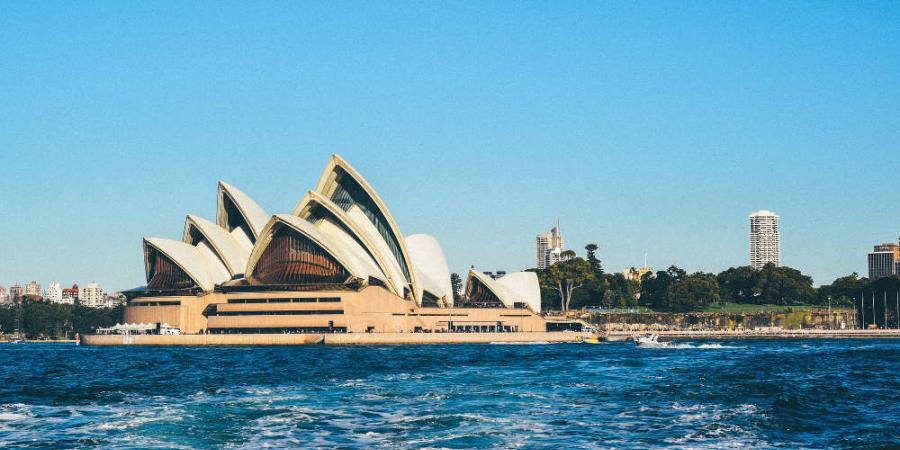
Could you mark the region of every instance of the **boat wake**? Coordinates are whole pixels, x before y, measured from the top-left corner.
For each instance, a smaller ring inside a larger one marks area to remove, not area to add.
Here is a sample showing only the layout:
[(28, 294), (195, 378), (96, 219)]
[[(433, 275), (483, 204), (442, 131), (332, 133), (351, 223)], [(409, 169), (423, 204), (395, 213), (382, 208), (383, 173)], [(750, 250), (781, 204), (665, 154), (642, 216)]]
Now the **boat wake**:
[(490, 342), (489, 345), (550, 345), (554, 343), (546, 341), (534, 341), (532, 342)]
[(743, 346), (736, 346), (724, 345), (717, 343), (706, 343), (702, 344), (684, 343), (677, 343), (673, 342), (665, 348), (688, 349), (736, 349), (747, 348)]

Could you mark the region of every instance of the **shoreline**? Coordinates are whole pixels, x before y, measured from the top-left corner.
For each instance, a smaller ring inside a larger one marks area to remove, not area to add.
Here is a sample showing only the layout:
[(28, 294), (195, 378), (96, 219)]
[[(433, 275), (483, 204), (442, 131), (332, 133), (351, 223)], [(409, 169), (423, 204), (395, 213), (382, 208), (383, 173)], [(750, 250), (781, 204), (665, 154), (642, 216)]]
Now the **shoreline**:
[(583, 337), (590, 336), (590, 333), (568, 332), (503, 332), (499, 333), (355, 333), (311, 334), (194, 334), (172, 335), (84, 335), (80, 344), (88, 346), (284, 346), (307, 345), (413, 345), (458, 344), (523, 343), (548, 342), (553, 343), (571, 343), (580, 342)]
[(708, 331), (670, 331), (636, 332), (617, 331), (609, 332), (605, 338), (609, 341), (623, 341), (628, 340), (637, 335), (657, 334), (660, 340), (673, 340), (677, 339), (690, 340), (740, 340), (744, 339), (773, 340), (820, 339), (857, 339), (900, 338), (900, 330), (894, 329), (885, 329), (881, 330), (789, 330), (767, 331), (738, 331), (730, 330)]

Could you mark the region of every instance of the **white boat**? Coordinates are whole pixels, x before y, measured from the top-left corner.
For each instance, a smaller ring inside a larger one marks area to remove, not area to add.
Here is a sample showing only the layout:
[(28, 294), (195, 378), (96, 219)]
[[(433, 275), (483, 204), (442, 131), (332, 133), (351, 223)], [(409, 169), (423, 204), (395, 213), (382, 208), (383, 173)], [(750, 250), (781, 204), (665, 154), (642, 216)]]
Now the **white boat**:
[(637, 346), (644, 347), (668, 347), (670, 344), (670, 342), (658, 342), (658, 335), (654, 334), (643, 336), (635, 336), (634, 341)]
[(20, 344), (26, 342), (22, 339), (16, 339), (10, 342), (13, 344)]

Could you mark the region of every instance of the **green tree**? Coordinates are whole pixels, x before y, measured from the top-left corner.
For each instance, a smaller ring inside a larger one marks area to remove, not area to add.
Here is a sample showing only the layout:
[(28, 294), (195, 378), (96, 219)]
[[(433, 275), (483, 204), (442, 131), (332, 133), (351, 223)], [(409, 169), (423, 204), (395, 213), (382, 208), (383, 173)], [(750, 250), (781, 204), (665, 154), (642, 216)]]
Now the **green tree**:
[(18, 323), (19, 330), (29, 339), (48, 339), (73, 338), (75, 333), (92, 333), (96, 328), (109, 326), (122, 321), (123, 313), (123, 307), (119, 306), (115, 308), (90, 308), (79, 305), (53, 304), (28, 300), (18, 304), (7, 305), (0, 307), (0, 325), (5, 333), (13, 332)]
[(560, 306), (562, 311), (568, 311), (572, 301), (573, 292), (577, 289), (583, 286), (585, 282), (594, 278), (590, 265), (587, 261), (579, 257), (572, 258), (556, 263), (546, 270), (539, 272), (539, 279), (542, 286), (557, 292), (560, 299)]
[(754, 297), (759, 295), (759, 290), (756, 285), (757, 280), (756, 273), (753, 269), (748, 266), (743, 266), (739, 267), (732, 267), (718, 274), (717, 279), (719, 285), (721, 298), (723, 302), (741, 303), (745, 304), (754, 302)]
[(608, 282), (604, 274), (601, 261), (597, 257), (596, 253), (599, 248), (596, 244), (591, 243), (585, 246), (586, 254), (586, 259), (591, 266), (594, 277), (585, 282), (583, 289), (580, 289), (573, 294), (572, 307), (590, 306), (599, 306), (603, 305), (604, 296), (608, 286)]
[(673, 265), (669, 267), (666, 271), (659, 271), (655, 274), (645, 274), (642, 278), (640, 290), (641, 295), (639, 304), (655, 309), (660, 310), (668, 309), (668, 293), (670, 286), (680, 280), (687, 273), (683, 270)]
[(815, 299), (815, 291), (812, 285), (812, 278), (803, 274), (798, 270), (788, 267), (778, 267), (770, 263), (764, 266), (759, 272), (756, 287), (759, 291), (758, 301), (754, 303), (783, 305), (800, 304), (811, 304)]
[(720, 301), (719, 290), (719, 286), (715, 275), (698, 272), (690, 275), (681, 277), (669, 287), (667, 295), (667, 305), (669, 309), (675, 312), (686, 312), (704, 308)]
[(781, 305), (800, 304), (811, 304), (817, 302), (816, 291), (812, 286), (812, 278), (803, 274), (797, 270), (786, 266), (778, 267), (773, 264), (767, 264), (762, 269), (756, 270), (746, 266), (731, 268), (718, 274), (717, 278), (721, 291), (721, 297), (723, 301), (749, 304), (777, 304)]
[(586, 258), (591, 265), (591, 269), (597, 277), (604, 275), (603, 274), (602, 262), (597, 258), (596, 253), (599, 248), (596, 244), (591, 243), (584, 246), (587, 253)]
[(604, 274), (606, 289), (604, 296), (605, 306), (622, 308), (629, 307), (633, 307), (637, 305), (637, 293), (640, 288), (638, 283), (634, 281), (626, 279), (623, 273), (618, 273), (614, 274)]
[(871, 283), (868, 278), (860, 278), (858, 274), (855, 272), (850, 275), (838, 278), (829, 285), (823, 285), (817, 291), (817, 303), (823, 305), (827, 305), (830, 296), (832, 306), (852, 306), (854, 302), (861, 298), (861, 293), (868, 289)]
[(458, 273), (452, 273), (450, 277), (453, 299), (455, 304), (461, 301), (463, 281)]

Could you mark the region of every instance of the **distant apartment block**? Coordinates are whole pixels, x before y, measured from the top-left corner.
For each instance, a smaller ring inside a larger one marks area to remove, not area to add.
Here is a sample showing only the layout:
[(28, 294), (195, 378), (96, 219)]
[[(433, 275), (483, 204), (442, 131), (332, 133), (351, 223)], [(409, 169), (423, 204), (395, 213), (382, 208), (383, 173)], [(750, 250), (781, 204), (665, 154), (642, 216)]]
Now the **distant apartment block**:
[(62, 297), (62, 290), (59, 283), (52, 282), (44, 289), (43, 296), (46, 301), (53, 303), (61, 303), (63, 298)]
[(9, 297), (8, 297), (6, 288), (4, 286), (0, 286), (0, 303), (6, 303), (9, 301)]
[(103, 290), (95, 283), (89, 283), (87, 287), (81, 289), (79, 295), (79, 300), (82, 305), (90, 307), (104, 307), (106, 304), (106, 299)]
[(16, 284), (10, 287), (9, 292), (9, 301), (17, 302), (20, 301), (24, 294), (24, 288)]
[(779, 221), (780, 217), (771, 211), (763, 210), (749, 214), (750, 227), (749, 238), (749, 266), (755, 269), (760, 269), (764, 266), (769, 263), (780, 266), (780, 255), (781, 243), (779, 227)]
[(894, 243), (885, 243), (883, 244), (874, 246), (874, 250), (868, 254), (868, 269), (869, 279), (874, 280), (898, 274), (900, 274), (900, 244)]
[(24, 295), (27, 296), (40, 297), (41, 293), (40, 285), (36, 281), (32, 281), (25, 286)]
[(560, 232), (558, 223), (550, 232), (538, 234), (536, 238), (536, 267), (539, 269), (545, 269), (560, 261), (562, 252), (564, 247), (564, 239)]
[(80, 290), (77, 284), (73, 284), (72, 288), (64, 288), (62, 291), (62, 295), (63, 303), (73, 304), (79, 300)]
[(635, 268), (634, 266), (623, 271), (623, 274), (626, 280), (633, 281), (640, 283), (642, 278), (645, 274), (652, 273), (652, 268), (646, 267)]

